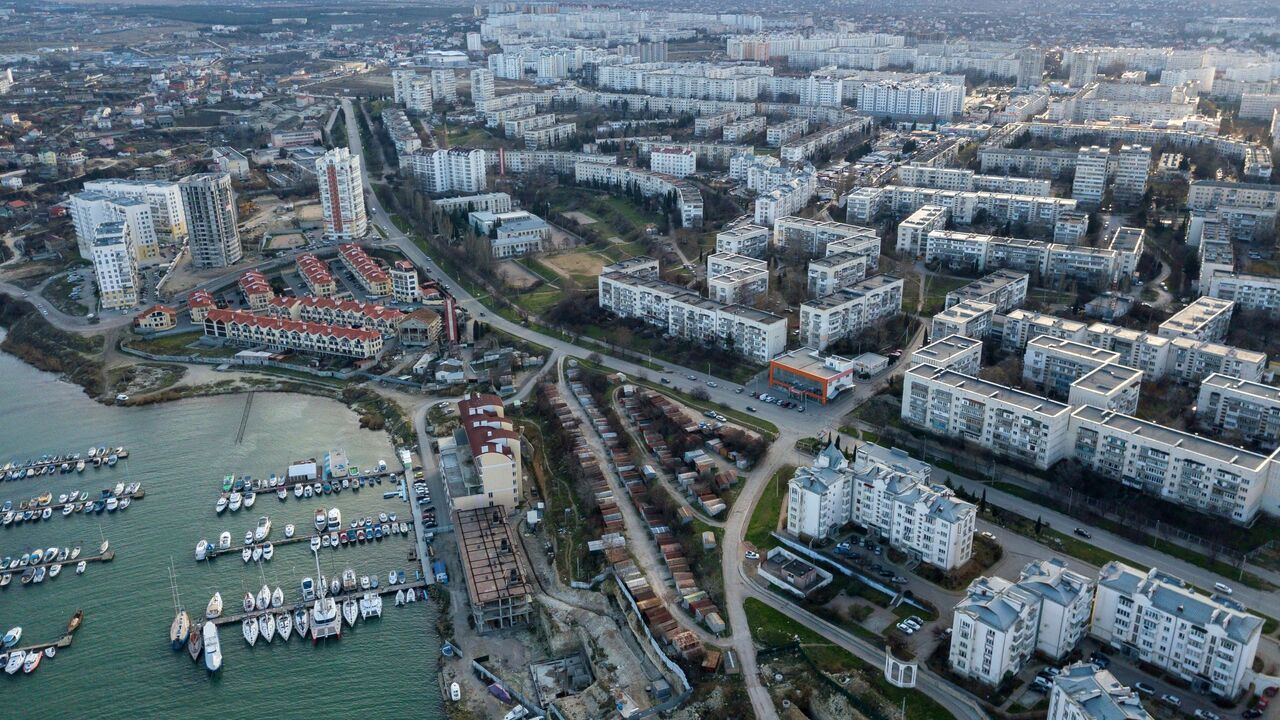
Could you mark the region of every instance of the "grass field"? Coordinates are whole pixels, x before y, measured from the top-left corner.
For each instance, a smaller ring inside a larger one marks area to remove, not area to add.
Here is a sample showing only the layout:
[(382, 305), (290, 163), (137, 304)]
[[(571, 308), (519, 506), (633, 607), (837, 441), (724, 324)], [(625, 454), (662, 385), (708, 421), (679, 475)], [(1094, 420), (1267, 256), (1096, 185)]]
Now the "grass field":
[(770, 540), (770, 534), (777, 529), (783, 503), (787, 493), (786, 484), (795, 473), (795, 466), (785, 465), (778, 469), (761, 495), (753, 511), (744, 538), (755, 545), (757, 549), (763, 549)]

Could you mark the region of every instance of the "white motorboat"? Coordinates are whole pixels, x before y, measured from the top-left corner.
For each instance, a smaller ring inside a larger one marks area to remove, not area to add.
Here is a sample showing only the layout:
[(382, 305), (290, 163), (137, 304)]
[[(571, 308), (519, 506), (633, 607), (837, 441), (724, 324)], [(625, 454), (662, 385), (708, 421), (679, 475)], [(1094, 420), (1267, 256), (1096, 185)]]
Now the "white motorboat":
[(369, 576), (365, 575), (360, 578), (360, 589), (366, 591), (370, 589), (370, 583)]
[(341, 587), (340, 582), (338, 578), (334, 578), (330, 581), (329, 590), (332, 595), (337, 595), (341, 591)]
[(269, 516), (262, 516), (259, 519), (256, 527), (254, 531), (254, 538), (255, 542), (261, 542), (269, 536), (271, 530), (272, 524)]
[(404, 605), (405, 601), (405, 594), (403, 589), (399, 589), (401, 590), (397, 590), (395, 597), (395, 604), (398, 606)]
[(314, 524), (317, 531), (324, 531), (327, 526), (327, 515), (323, 509), (316, 509), (314, 517)]
[(216, 624), (208, 620), (203, 626), (202, 633), (203, 650), (206, 668), (209, 672), (216, 672), (222, 667), (222, 657)]
[(268, 542), (263, 545), (262, 550), (262, 559), (268, 561), (272, 559), (274, 552), (274, 547), (272, 543)]
[(283, 487), (279, 487), (277, 491), (277, 496), (279, 500), (283, 501), (287, 499), (288, 493), (287, 489)]
[(310, 546), (312, 551), (316, 552), (320, 549), (321, 545), (321, 540), (319, 536), (313, 536), (310, 540)]
[(223, 601), (220, 592), (215, 592), (208, 603), (206, 611), (206, 619), (212, 619), (221, 615), (223, 610)]
[(8, 648), (12, 647), (20, 641), (23, 631), (22, 626), (15, 626), (6, 633), (3, 638), (3, 647)]
[(8, 661), (5, 666), (5, 672), (11, 675), (15, 674), (22, 668), (26, 655), (24, 651), (18, 650), (9, 654)]
[(356, 601), (351, 599), (346, 599), (342, 605), (342, 613), (345, 620), (349, 626), (354, 626), (358, 616), (358, 607)]
[(286, 524), (284, 531), (284, 536), (286, 539), (290, 539), (294, 537), (295, 531), (295, 526), (292, 524)]
[(219, 515), (227, 509), (229, 502), (228, 496), (224, 495), (219, 497), (215, 504), (215, 510)]
[(252, 547), (247, 546), (242, 549), (242, 558), (245, 564), (249, 563), (252, 559)]
[(259, 626), (256, 618), (245, 618), (242, 622), (242, 633), (245, 640), (251, 647), (255, 644), (259, 635)]
[(69, 555), (69, 560), (76, 560), (79, 556), (81, 552), (81, 546), (75, 546), (71, 551)]
[(315, 587), (313, 579), (310, 577), (304, 577), (301, 582), (301, 593), (303, 601), (310, 602), (315, 598)]
[(396, 584), (397, 580), (397, 572), (394, 570), (388, 572), (388, 584), (392, 585)]
[(28, 652), (23, 663), (23, 671), (25, 674), (29, 674), (35, 671), (39, 666), (43, 657), (40, 652)]
[(209, 548), (209, 542), (205, 539), (201, 539), (197, 544), (195, 551), (195, 559), (198, 561), (202, 561), (206, 559)]
[(406, 604), (415, 603), (417, 599), (417, 593), (416, 589), (410, 588), (405, 590), (405, 600)]
[(75, 469), (77, 473), (82, 473), (86, 466), (85, 460), (81, 459), (76, 462)]
[(388, 522), (388, 515), (384, 510), (383, 512), (379, 512), (378, 517), (379, 523), (384, 523)]
[(461, 691), (459, 683), (453, 681), (450, 686), (450, 697), (452, 701), (460, 701), (461, 697)]
[(48, 576), (51, 579), (57, 577), (60, 573), (62, 568), (62, 564), (56, 564), (49, 567)]
[(269, 606), (271, 597), (271, 591), (269, 587), (264, 584), (257, 594), (255, 600), (256, 609), (260, 610), (264, 610)]
[(357, 586), (357, 579), (353, 569), (350, 568), (346, 568), (341, 575), (341, 584), (343, 591), (349, 592), (354, 590)]
[(307, 499), (313, 497), (314, 493), (313, 488), (309, 485), (304, 485), (303, 488), (303, 497)]
[(256, 493), (246, 492), (244, 496), (243, 503), (244, 508), (248, 509), (252, 507), (256, 500)]
[(327, 533), (320, 536), (320, 543), (321, 547), (329, 547), (331, 543), (330, 541), (330, 537)]
[(341, 529), (341, 511), (335, 507), (329, 510), (327, 516), (327, 529), (331, 532), (333, 532)]
[(276, 624), (278, 633), (283, 641), (288, 641), (292, 632), (292, 621), (289, 612), (284, 612), (277, 617)]
[(294, 486), (293, 493), (294, 497), (298, 499), (302, 499), (303, 495), (303, 486), (300, 484)]
[(269, 613), (259, 617), (259, 629), (264, 640), (269, 643), (273, 640), (276, 632), (276, 623), (274, 615)]
[(61, 513), (64, 517), (68, 516), (74, 512), (74, 504), (67, 504), (62, 507)]
[(224, 531), (219, 535), (218, 546), (218, 550), (226, 550), (230, 548), (231, 544), (231, 535), (229, 531)]
[(409, 531), (408, 524), (405, 522), (399, 522), (399, 526), (401, 534), (407, 534)]
[(76, 569), (76, 575), (82, 575), (85, 571), (87, 567), (87, 562), (82, 560), (77, 564)]
[(243, 544), (247, 546), (253, 544), (253, 531), (251, 530), (245, 533)]
[(242, 496), (240, 492), (236, 491), (231, 493), (229, 499), (228, 508), (233, 512), (240, 510), (242, 503)]
[(263, 550), (262, 546), (255, 545), (252, 550), (251, 555), (253, 561), (256, 562), (262, 559), (263, 554)]
[(271, 606), (274, 608), (278, 608), (282, 606), (284, 602), (284, 595), (282, 589), (278, 586), (273, 592), (271, 596)]

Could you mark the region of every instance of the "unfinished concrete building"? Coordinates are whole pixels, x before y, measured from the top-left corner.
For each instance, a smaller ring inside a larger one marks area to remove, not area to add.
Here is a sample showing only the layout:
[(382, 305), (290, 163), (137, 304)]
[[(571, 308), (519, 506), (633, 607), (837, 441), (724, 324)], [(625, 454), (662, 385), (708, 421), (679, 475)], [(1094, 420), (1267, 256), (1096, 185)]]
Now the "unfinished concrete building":
[(522, 625), (530, 621), (533, 610), (532, 588), (527, 578), (526, 566), (521, 557), (522, 550), (506, 520), (506, 508), (499, 506), (461, 510), (454, 513), (454, 522), (468, 590), (473, 621), (479, 633)]

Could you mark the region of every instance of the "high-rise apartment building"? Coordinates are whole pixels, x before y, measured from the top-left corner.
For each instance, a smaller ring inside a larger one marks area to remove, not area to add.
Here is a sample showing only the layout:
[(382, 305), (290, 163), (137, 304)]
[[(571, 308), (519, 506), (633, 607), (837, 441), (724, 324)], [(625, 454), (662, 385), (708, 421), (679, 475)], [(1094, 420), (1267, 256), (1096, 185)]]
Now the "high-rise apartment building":
[(189, 235), (189, 247), (193, 264), (198, 268), (213, 268), (231, 266), (243, 257), (238, 228), (238, 217), (235, 198), (229, 174), (223, 173), (204, 173), (190, 176), (179, 182)]
[(1075, 173), (1072, 189), (1072, 198), (1079, 202), (1095, 206), (1100, 205), (1107, 186), (1108, 170), (1111, 155), (1107, 148), (1099, 146), (1080, 147), (1077, 155)]
[(361, 160), (359, 156), (353, 156), (347, 147), (339, 147), (329, 151), (316, 161), (316, 172), (323, 215), (325, 237), (332, 240), (349, 241), (361, 238), (366, 234), (368, 226), (363, 188)]
[(486, 68), (478, 68), (471, 71), (470, 75), (471, 85), (471, 94), (473, 103), (478, 105), (489, 100), (492, 100), (495, 96), (494, 72)]
[(1150, 147), (1141, 145), (1123, 145), (1119, 151), (1114, 184), (1114, 198), (1116, 203), (1125, 206), (1132, 206), (1139, 203), (1147, 190), (1152, 151)]
[(127, 221), (111, 221), (97, 225), (92, 248), (92, 256), (97, 282), (100, 305), (105, 309), (115, 309), (131, 307), (138, 303), (138, 288), (137, 267), (132, 245), (130, 225)]

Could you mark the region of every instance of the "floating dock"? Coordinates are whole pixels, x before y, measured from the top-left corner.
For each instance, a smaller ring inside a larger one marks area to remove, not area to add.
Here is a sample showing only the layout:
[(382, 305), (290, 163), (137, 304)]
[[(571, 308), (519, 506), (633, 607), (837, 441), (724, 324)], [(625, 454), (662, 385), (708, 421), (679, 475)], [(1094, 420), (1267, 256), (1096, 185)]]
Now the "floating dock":
[[(296, 535), (292, 538), (281, 538), (277, 540), (267, 539), (247, 545), (242, 544), (220, 549), (215, 546), (210, 547), (206, 554), (206, 560), (226, 554), (233, 554), (240, 555), (245, 547), (251, 548), (258, 547), (271, 543), (274, 548), (300, 543), (309, 543), (312, 538), (317, 538), (333, 533), (352, 532), (352, 528), (344, 528), (336, 531), (303, 535)], [(351, 540), (346, 545), (326, 546), (330, 548), (338, 548), (365, 545), (380, 542), (378, 538), (367, 539), (362, 542)], [(412, 530), (406, 533), (398, 533), (384, 534), (381, 540), (393, 538), (409, 538), (412, 534)], [(323, 545), (321, 551), (327, 548)], [(359, 529), (366, 529), (362, 525)]]
[[(39, 506), (38, 508), (14, 509), (15, 516), (13, 520), (8, 526), (15, 527), (25, 524), (38, 522), (43, 519), (38, 515), (47, 507), (54, 512), (48, 520), (61, 516), (63, 508), (67, 506), (73, 506), (78, 503), (91, 505), (99, 500), (106, 501), (106, 497), (99, 496), (95, 497), (91, 496), (85, 501), (52, 502), (46, 506)], [(146, 493), (144, 489), (140, 488), (132, 493), (123, 493), (119, 495), (111, 495), (107, 497), (114, 497), (119, 501), (127, 498), (131, 502), (143, 499)], [(20, 520), (16, 516), (28, 509), (38, 513), (30, 520)], [(107, 511), (104, 506), (102, 513), (84, 513), (83, 510), (72, 513), (66, 517), (73, 517), (79, 515), (97, 515), (105, 513), (112, 514), (118, 511)]]
[[(312, 606), (314, 601), (300, 601), (286, 602), (279, 607), (262, 610), (242, 611), (232, 614), (224, 614), (211, 620), (219, 626), (243, 622), (245, 619), (256, 618), (268, 614), (279, 614), (285, 612), (292, 612), (297, 609)], [(332, 598), (340, 605), (346, 599), (357, 600), (366, 593), (373, 593), (381, 595), (393, 595), (399, 590), (418, 590), (426, 587), (427, 582), (419, 579), (390, 585), (384, 585), (380, 583), (378, 587), (367, 590), (358, 589), (351, 591), (344, 591), (334, 595), (325, 595)], [(197, 619), (192, 617), (193, 625)], [(421, 598), (416, 602), (422, 602)]]
[(11, 573), (15, 578), (11, 583), (19, 581), (22, 574), (28, 569), (34, 569), (42, 567), (48, 568), (54, 566), (76, 566), (80, 561), (91, 562), (111, 562), (114, 558), (114, 550), (109, 549), (105, 552), (90, 556), (82, 555), (74, 559), (47, 561), (43, 560), (37, 564), (31, 564), (13, 569), (5, 569), (1, 572)]
[(83, 624), (83, 618), (80, 624), (75, 630), (70, 630), (66, 632), (54, 641), (41, 643), (4, 650), (7, 652), (22, 651), (26, 653), (41, 652), (50, 647), (54, 647), (60, 650), (64, 648), (69, 647), (72, 643), (74, 634)]
[[(97, 469), (104, 467), (115, 467), (103, 461), (95, 463), (96, 457), (92, 458), (79, 454), (66, 454), (64, 455), (43, 456), (25, 461), (10, 461), (0, 466), (0, 479), (7, 480), (32, 479), (49, 475), (74, 474), (76, 464), (81, 460), (86, 461), (86, 469), (92, 468)], [(116, 455), (118, 460), (126, 460), (129, 454), (127, 448), (108, 448), (106, 456)], [(70, 469), (66, 474), (57, 470), (64, 464), (68, 464)], [(49, 472), (51, 467), (55, 472)]]
[[(246, 487), (239, 490), (219, 490), (218, 496), (229, 496), (231, 492), (239, 492), (243, 495), (248, 490), (252, 490), (259, 500), (272, 496), (278, 496), (279, 490), (284, 489), (286, 493), (285, 501), (291, 498), (308, 501), (340, 494), (344, 490), (358, 491), (376, 484), (381, 484), (383, 480), (390, 480), (398, 484), (400, 472), (385, 471), (374, 473), (366, 473), (356, 476), (335, 480), (287, 479), (275, 487), (268, 484), (258, 487)], [(313, 486), (331, 484), (331, 493), (315, 493), (310, 497), (296, 497), (293, 493), (295, 487)], [(348, 487), (342, 487), (341, 483), (344, 479), (350, 481)], [(227, 508), (224, 512), (236, 513), (240, 511)]]

